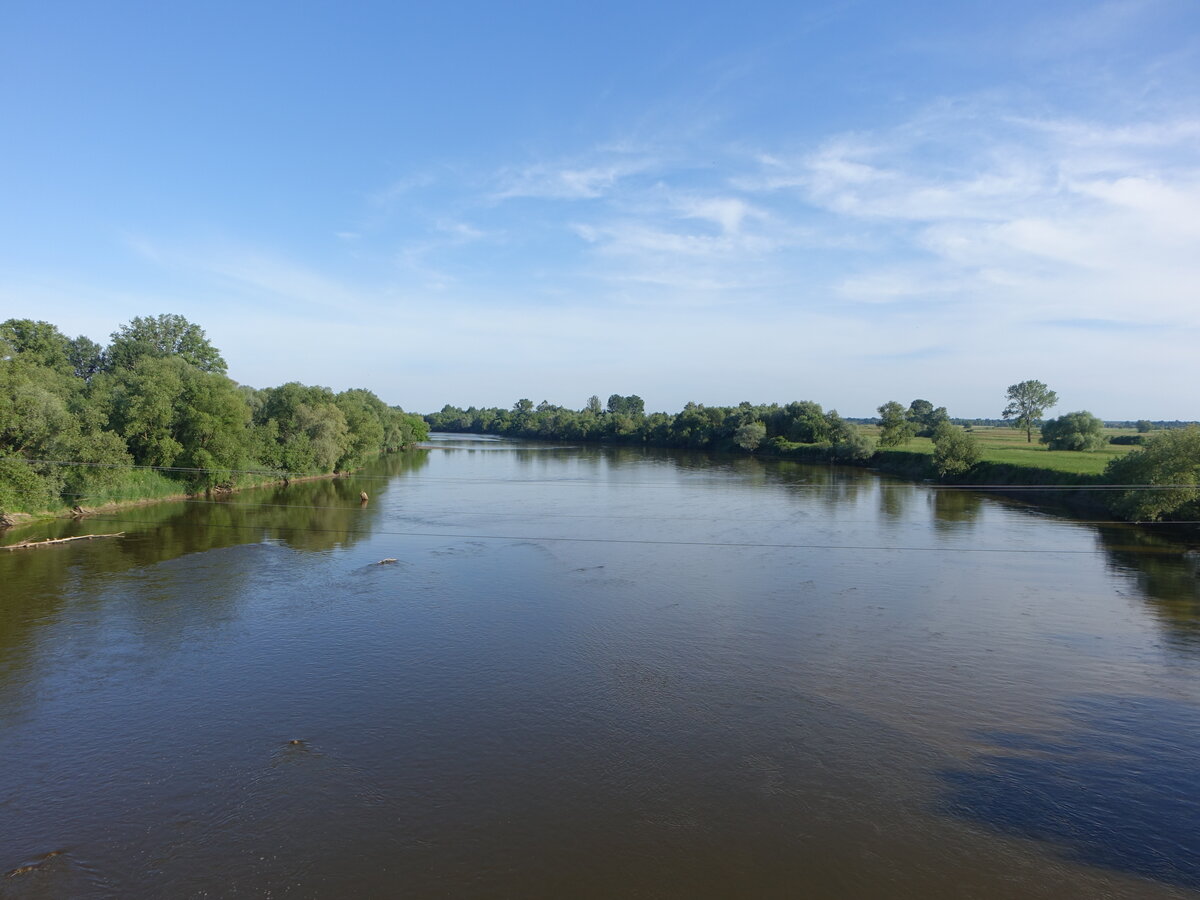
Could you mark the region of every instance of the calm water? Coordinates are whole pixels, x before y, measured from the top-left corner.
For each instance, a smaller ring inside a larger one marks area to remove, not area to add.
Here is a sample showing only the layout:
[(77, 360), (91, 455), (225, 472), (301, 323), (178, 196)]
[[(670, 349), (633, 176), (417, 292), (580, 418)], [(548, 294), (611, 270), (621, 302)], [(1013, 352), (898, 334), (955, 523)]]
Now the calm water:
[(990, 497), (883, 480), (869, 473), (754, 460), (445, 437), (427, 450), (381, 461), (356, 477), (243, 493), (226, 502), (154, 505), (100, 519), (25, 529), (2, 540), (125, 530), (125, 537), (0, 554), (0, 897), (65, 897), (1195, 897), (1200, 884), (1200, 561), (1143, 530), (1070, 522)]

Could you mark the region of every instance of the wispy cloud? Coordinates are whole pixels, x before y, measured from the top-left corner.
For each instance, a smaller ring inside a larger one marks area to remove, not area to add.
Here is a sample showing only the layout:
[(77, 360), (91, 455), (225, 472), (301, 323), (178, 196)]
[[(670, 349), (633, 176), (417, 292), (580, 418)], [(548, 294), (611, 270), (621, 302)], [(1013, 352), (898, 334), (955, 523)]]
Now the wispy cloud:
[(539, 163), (503, 169), (496, 177), (496, 188), (491, 194), (492, 199), (499, 201), (517, 198), (531, 198), (567, 200), (596, 199), (611, 193), (624, 179), (650, 171), (657, 165), (653, 158), (638, 154), (621, 154), (612, 159), (554, 163)]

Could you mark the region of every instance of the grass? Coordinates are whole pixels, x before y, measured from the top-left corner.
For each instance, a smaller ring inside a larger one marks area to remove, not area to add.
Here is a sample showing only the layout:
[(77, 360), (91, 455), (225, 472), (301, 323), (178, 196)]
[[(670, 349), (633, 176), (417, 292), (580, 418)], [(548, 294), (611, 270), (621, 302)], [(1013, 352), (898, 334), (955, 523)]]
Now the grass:
[[(1108, 462), (1137, 448), (1133, 445), (1120, 445), (1108, 444), (1095, 452), (1052, 451), (1035, 439), (1033, 443), (1028, 443), (1024, 432), (1013, 428), (977, 426), (971, 432), (982, 450), (982, 462), (996, 465), (1045, 470), (1083, 476), (1097, 476), (1102, 474)], [(934, 447), (930, 438), (916, 438), (895, 450), (902, 452), (932, 456)], [(1136, 433), (1130, 429), (1105, 429), (1106, 436)], [(878, 437), (878, 426), (863, 426), (864, 433), (872, 437)]]
[(181, 495), (187, 492), (186, 486), (182, 482), (169, 478), (157, 471), (145, 469), (131, 469), (121, 473), (118, 481), (113, 485), (96, 488), (86, 496), (77, 498), (78, 506), (95, 507), (113, 503), (160, 499)]

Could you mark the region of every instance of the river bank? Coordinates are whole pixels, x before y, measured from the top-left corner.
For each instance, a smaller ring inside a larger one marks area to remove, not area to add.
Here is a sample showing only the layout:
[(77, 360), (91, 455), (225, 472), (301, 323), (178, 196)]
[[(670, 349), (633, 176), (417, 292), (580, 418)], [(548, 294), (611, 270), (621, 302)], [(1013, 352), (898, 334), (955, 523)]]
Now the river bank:
[(354, 472), (336, 472), (285, 477), (265, 477), (233, 486), (192, 492), (178, 491), (151, 496), (114, 500), (92, 505), (61, 506), (36, 512), (0, 512), (0, 536), (8, 534), (12, 529), (57, 519), (83, 519), (161, 503), (176, 502), (201, 499), (211, 499), (239, 494), (248, 490), (285, 486), (290, 484), (326, 480), (352, 476)]

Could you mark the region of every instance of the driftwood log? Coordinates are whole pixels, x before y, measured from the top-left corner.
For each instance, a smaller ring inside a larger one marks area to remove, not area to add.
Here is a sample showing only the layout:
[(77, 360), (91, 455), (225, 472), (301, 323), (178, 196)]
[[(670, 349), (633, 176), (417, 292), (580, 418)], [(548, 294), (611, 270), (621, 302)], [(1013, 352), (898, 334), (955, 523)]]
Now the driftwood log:
[(98, 538), (116, 537), (123, 536), (124, 532), (116, 533), (83, 535), (65, 538), (36, 541), (26, 541), (6, 546), (1, 549), (7, 550), (30, 549), (44, 546), (61, 544), (74, 541), (83, 540), (90, 540)]

